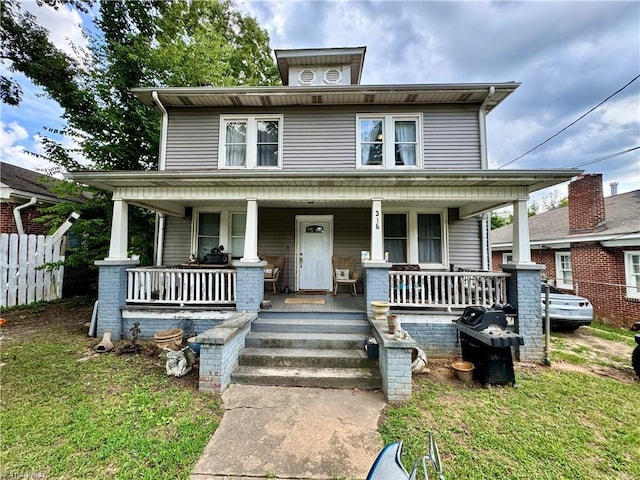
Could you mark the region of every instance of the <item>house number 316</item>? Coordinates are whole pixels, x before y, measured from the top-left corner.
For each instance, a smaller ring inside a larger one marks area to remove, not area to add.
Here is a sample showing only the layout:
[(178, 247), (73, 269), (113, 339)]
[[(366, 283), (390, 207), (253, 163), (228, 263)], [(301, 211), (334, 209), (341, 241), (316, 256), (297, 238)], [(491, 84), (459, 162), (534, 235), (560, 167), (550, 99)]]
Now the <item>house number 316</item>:
[(376, 222), (375, 227), (378, 231), (380, 228), (380, 214), (379, 210), (376, 210), (375, 212)]

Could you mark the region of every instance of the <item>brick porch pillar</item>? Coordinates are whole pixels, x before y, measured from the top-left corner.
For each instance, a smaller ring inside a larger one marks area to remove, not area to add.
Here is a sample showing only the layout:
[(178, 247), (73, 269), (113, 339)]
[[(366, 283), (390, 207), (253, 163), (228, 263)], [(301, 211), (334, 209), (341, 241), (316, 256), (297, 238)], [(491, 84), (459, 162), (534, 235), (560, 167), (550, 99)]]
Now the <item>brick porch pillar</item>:
[(233, 266), (235, 267), (237, 272), (236, 283), (236, 310), (240, 312), (244, 311), (249, 312), (259, 312), (261, 303), (264, 299), (264, 269), (266, 262), (261, 260), (255, 261), (238, 260), (233, 262)]
[(365, 277), (364, 292), (367, 311), (368, 315), (372, 315), (371, 301), (389, 301), (389, 270), (392, 264), (384, 262), (366, 261), (362, 263), (365, 273)]
[(135, 267), (139, 264), (139, 260), (112, 260), (106, 259), (93, 262), (99, 269), (98, 299), (97, 322), (97, 334), (98, 338), (102, 337), (106, 329), (111, 329), (112, 333), (111, 338), (115, 341), (122, 339), (122, 316), (121, 307), (126, 303), (127, 293), (127, 276), (126, 269)]
[(541, 294), (541, 271), (546, 267), (536, 264), (500, 264), (503, 271), (512, 275), (507, 279), (507, 300), (517, 311), (515, 330), (524, 337), (524, 345), (517, 347), (516, 354), (519, 360), (537, 362), (542, 361), (544, 352), (543, 341)]

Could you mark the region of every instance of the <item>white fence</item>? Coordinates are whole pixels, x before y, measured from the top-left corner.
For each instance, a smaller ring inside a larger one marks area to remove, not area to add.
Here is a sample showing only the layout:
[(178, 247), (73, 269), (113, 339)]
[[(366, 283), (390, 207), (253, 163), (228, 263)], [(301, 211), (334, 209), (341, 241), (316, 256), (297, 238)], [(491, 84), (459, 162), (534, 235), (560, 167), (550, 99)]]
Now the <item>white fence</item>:
[(463, 308), (470, 305), (477, 305), (490, 306), (496, 303), (507, 304), (506, 291), (506, 280), (509, 274), (497, 272), (466, 272), (390, 271), (390, 305), (395, 306), (457, 308)]
[(200, 269), (190, 268), (140, 267), (127, 270), (127, 303), (159, 303), (185, 305), (202, 304), (230, 304), (236, 302), (236, 270), (227, 269), (205, 268)]
[(9, 307), (28, 304), (38, 301), (47, 301), (61, 298), (62, 294), (64, 268), (60, 267), (50, 269), (38, 268), (46, 264), (57, 262), (64, 259), (63, 244), (64, 239), (52, 240), (53, 236), (6, 234), (0, 234), (0, 307)]

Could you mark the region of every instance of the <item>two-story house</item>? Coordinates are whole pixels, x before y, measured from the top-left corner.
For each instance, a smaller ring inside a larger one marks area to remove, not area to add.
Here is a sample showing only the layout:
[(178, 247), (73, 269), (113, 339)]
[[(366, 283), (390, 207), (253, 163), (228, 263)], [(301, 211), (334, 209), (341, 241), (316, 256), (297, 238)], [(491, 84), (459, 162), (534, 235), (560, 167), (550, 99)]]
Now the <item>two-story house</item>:
[[(488, 170), (485, 117), (518, 87), (517, 83), (394, 85), (360, 85), (366, 48), (275, 50), (283, 86), (259, 87), (136, 88), (134, 92), (141, 102), (162, 112), (161, 141), (158, 170), (145, 172), (109, 171), (72, 173), (72, 178), (113, 192), (114, 214), (109, 257), (100, 263), (102, 284), (97, 329), (112, 328), (119, 337), (135, 318), (144, 319), (142, 331), (157, 329), (168, 308), (150, 313), (153, 305), (172, 306), (181, 312), (164, 323), (166, 329), (177, 318), (211, 318), (205, 311), (260, 312), (264, 298), (264, 257), (285, 259), (278, 279), (280, 291), (334, 293), (334, 257), (355, 257), (359, 278), (354, 297), (347, 293), (321, 295), (325, 313), (342, 300), (365, 316), (373, 300), (386, 300), (401, 316), (405, 329), (431, 354), (456, 354), (457, 348), (451, 312), (472, 303), (518, 302), (517, 295), (528, 298), (517, 285), (532, 274), (539, 299), (539, 272), (529, 259), (526, 202), (531, 192), (568, 180), (580, 172), (573, 170)], [(156, 266), (143, 269), (127, 258), (127, 206), (133, 204), (158, 212)], [(488, 211), (506, 205), (514, 205), (516, 232), (514, 262), (505, 273), (490, 272)], [(529, 313), (520, 301), (519, 330), (537, 340), (526, 341), (519, 354), (523, 358), (541, 358), (539, 300)], [(225, 265), (201, 265), (213, 248), (224, 245)], [(301, 308), (281, 294), (267, 294), (279, 308)], [(510, 275), (513, 291), (504, 279)]]

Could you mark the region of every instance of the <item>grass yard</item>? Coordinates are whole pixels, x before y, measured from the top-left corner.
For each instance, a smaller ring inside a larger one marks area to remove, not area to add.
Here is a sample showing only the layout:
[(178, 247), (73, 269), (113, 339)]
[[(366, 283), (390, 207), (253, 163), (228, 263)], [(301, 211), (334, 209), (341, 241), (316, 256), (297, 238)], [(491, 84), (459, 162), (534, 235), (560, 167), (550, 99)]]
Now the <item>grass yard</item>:
[(83, 324), (91, 318), (91, 304), (79, 302), (63, 302), (4, 312), (3, 316), (8, 319), (0, 355), (1, 372), (0, 409), (1, 433), (0, 478), (113, 479), (174, 479), (187, 478), (222, 416), (220, 397), (197, 392), (197, 376), (194, 371), (181, 379), (165, 376), (163, 363), (155, 349), (148, 348), (140, 355), (95, 354), (92, 347), (99, 342), (82, 334)]
[(466, 479), (609, 479), (628, 480), (640, 478), (640, 426), (637, 417), (640, 406), (640, 382), (634, 379), (630, 364), (630, 353), (633, 342), (629, 333), (596, 325), (592, 328), (565, 334), (552, 334), (552, 364), (550, 368), (532, 365), (517, 367), (516, 374), (518, 388), (495, 386), (486, 390), (478, 384), (467, 386), (453, 379), (438, 379), (430, 375), (418, 377), (414, 383), (414, 395), (408, 403), (389, 407), (381, 429), (386, 444), (401, 438), (405, 443), (405, 462), (408, 468), (413, 460), (425, 454), (429, 430), (436, 434), (447, 480)]
[[(92, 350), (99, 340), (86, 338), (82, 327), (91, 317), (92, 302), (75, 300), (11, 310), (2, 314), (7, 319), (0, 351), (0, 478), (111, 479), (186, 479), (222, 418), (223, 410), (219, 396), (198, 393), (196, 371), (180, 379), (166, 376), (158, 351), (148, 346), (140, 355), (97, 354)], [(629, 360), (634, 344), (631, 333), (596, 325), (573, 332), (552, 335), (552, 366), (520, 365), (515, 373), (519, 388), (468, 386), (453, 378), (448, 364), (430, 361), (431, 374), (415, 377), (413, 398), (407, 403), (389, 406), (379, 428), (386, 443), (403, 439), (407, 466), (425, 453), (429, 430), (434, 432), (440, 447), (446, 480), (498, 479), (614, 479), (628, 480), (640, 478), (640, 428), (637, 416), (640, 406), (640, 383), (634, 377)]]

